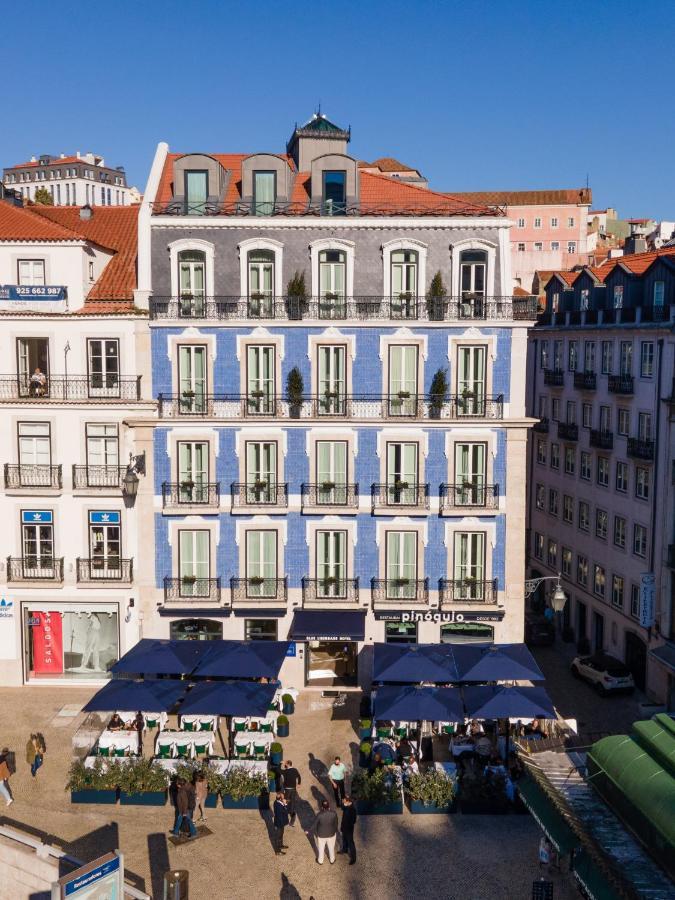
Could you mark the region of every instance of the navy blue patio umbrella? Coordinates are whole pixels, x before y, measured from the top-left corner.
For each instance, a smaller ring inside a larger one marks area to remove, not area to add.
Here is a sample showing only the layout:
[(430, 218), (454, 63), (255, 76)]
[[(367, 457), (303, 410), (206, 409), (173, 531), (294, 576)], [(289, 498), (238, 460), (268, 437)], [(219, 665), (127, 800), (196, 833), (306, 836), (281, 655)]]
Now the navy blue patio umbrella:
[(458, 681), (458, 671), (455, 659), (455, 645), (445, 644), (385, 644), (379, 643), (374, 645), (373, 681), (404, 684), (418, 684), (422, 682), (428, 682), (445, 684)]
[(192, 687), (181, 705), (180, 714), (232, 716), (265, 716), (276, 691), (276, 685), (241, 680), (199, 682)]
[(557, 714), (547, 693), (543, 687), (495, 685), (478, 685), (463, 687), (463, 693), (467, 718), (486, 720), (506, 718), (526, 719), (541, 718), (557, 718)]
[(142, 639), (111, 667), (112, 674), (155, 675), (190, 675), (201, 658), (209, 648), (211, 642), (205, 641)]
[(201, 677), (236, 678), (247, 679), (264, 677), (276, 680), (288, 650), (289, 641), (244, 641), (225, 640), (209, 642), (211, 645), (200, 659), (192, 674)]
[(169, 712), (186, 693), (188, 685), (183, 681), (176, 679), (149, 679), (143, 680), (113, 679), (97, 692), (82, 709), (87, 712), (137, 711), (152, 712)]
[(461, 692), (459, 688), (417, 686), (409, 685), (385, 685), (377, 688), (373, 704), (373, 719), (378, 720), (405, 721), (423, 721), (463, 722), (465, 717)]
[(521, 643), (512, 644), (462, 644), (454, 645), (455, 658), (457, 663), (460, 682), (538, 681), (544, 681), (544, 676), (526, 645)]

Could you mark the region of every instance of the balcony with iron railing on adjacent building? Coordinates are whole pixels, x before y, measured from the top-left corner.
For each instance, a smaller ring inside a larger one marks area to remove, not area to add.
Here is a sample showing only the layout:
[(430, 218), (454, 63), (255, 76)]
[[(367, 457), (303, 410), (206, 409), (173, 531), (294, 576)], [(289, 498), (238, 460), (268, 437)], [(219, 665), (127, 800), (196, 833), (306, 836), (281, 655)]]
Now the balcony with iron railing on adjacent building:
[(339, 575), (327, 575), (320, 578), (302, 577), (302, 600), (303, 606), (335, 606), (346, 605), (350, 606), (359, 604), (359, 579), (343, 577)]
[(550, 423), (548, 417), (541, 417), (533, 426), (533, 430), (538, 433), (548, 434), (549, 428)]
[(499, 484), (489, 484), (476, 480), (471, 480), (455, 484), (441, 483), (440, 488), (439, 509), (441, 515), (463, 515), (468, 510), (497, 510), (499, 506)]
[(98, 403), (107, 402), (136, 401), (141, 399), (141, 376), (56, 375), (46, 374), (36, 382), (35, 376), (6, 374), (0, 376), (0, 403), (10, 401), (28, 402), (37, 404), (49, 401)]
[(613, 432), (601, 430), (590, 429), (589, 442), (590, 446), (600, 449), (609, 450), (613, 449), (614, 437)]
[(327, 513), (332, 509), (337, 507), (357, 511), (359, 507), (359, 484), (338, 483), (331, 481), (326, 481), (318, 484), (302, 484), (301, 489), (302, 507), (303, 511), (312, 511)]
[(558, 422), (557, 430), (558, 438), (567, 441), (578, 441), (579, 433), (578, 425), (574, 423)]
[(371, 489), (371, 504), (373, 511), (380, 509), (390, 514), (395, 510), (402, 510), (423, 512), (429, 510), (429, 484), (398, 479), (386, 484), (372, 484)]
[(62, 465), (20, 464), (4, 464), (4, 483), (7, 490), (35, 489), (58, 490), (62, 489)]
[(231, 487), (232, 495), (232, 511), (244, 510), (248, 511), (251, 508), (259, 508), (263, 510), (269, 507), (288, 507), (288, 484), (274, 481), (270, 479), (260, 479), (249, 483), (233, 483)]
[(575, 372), (573, 381), (575, 389), (580, 389), (586, 391), (592, 391), (596, 390), (597, 384), (597, 377), (595, 372), (591, 371), (584, 371), (580, 372)]
[(234, 577), (230, 578), (231, 596), (231, 607), (244, 606), (263, 606), (271, 604), (277, 604), (287, 605), (287, 578), (249, 576), (244, 578)]
[(654, 460), (655, 442), (649, 439), (631, 438), (627, 438), (627, 455), (632, 458), (648, 461)]
[(608, 375), (608, 390), (610, 393), (614, 393), (622, 395), (632, 395), (634, 391), (634, 380), (632, 375)]
[(22, 582), (29, 582), (62, 583), (64, 574), (64, 557), (58, 558), (30, 556), (24, 557), (8, 557), (7, 562), (7, 579), (9, 583)]
[(459, 579), (440, 579), (439, 585), (440, 603), (441, 608), (454, 603), (471, 604), (496, 604), (498, 597), (498, 586), (497, 579), (488, 580), (470, 577)]
[(73, 465), (72, 472), (73, 488), (77, 490), (82, 489), (121, 489), (124, 477), (127, 470), (126, 466), (88, 465)]
[(189, 480), (176, 483), (162, 483), (162, 502), (164, 510), (173, 510), (184, 513), (186, 507), (196, 507), (200, 510), (218, 510), (220, 503), (220, 483), (205, 482)]
[(373, 609), (382, 608), (392, 605), (399, 606), (429, 606), (429, 585), (428, 578), (420, 579), (413, 579), (405, 577), (394, 577), (396, 578), (385, 579), (373, 578), (371, 584), (371, 594)]
[(564, 372), (560, 369), (544, 369), (544, 385), (555, 387), (560, 387), (564, 386)]
[(208, 394), (189, 391), (181, 394), (158, 394), (159, 418), (208, 418), (246, 420), (270, 420), (287, 419), (310, 420), (363, 420), (414, 421), (430, 419), (449, 420), (498, 420), (504, 417), (504, 399), (502, 394), (488, 396), (468, 391), (442, 399), (403, 391), (388, 395), (342, 394), (314, 396), (292, 399), (279, 395), (254, 392), (249, 395), (229, 394)]
[(150, 318), (155, 321), (183, 319), (216, 321), (273, 320), (288, 321), (323, 320), (360, 321), (422, 321), (427, 322), (470, 321), (535, 321), (537, 313), (537, 297), (488, 296), (474, 295), (432, 297), (403, 293), (391, 296), (346, 296), (335, 294), (306, 297), (255, 294), (249, 297), (233, 296), (153, 296), (150, 300)]
[(114, 583), (132, 584), (133, 579), (133, 560), (116, 557), (100, 557), (78, 558), (76, 562), (77, 583), (101, 584)]
[(221, 581), (219, 577), (214, 578), (185, 575), (178, 577), (164, 577), (164, 604), (175, 603), (179, 604), (186, 603), (193, 605), (206, 602), (221, 605)]

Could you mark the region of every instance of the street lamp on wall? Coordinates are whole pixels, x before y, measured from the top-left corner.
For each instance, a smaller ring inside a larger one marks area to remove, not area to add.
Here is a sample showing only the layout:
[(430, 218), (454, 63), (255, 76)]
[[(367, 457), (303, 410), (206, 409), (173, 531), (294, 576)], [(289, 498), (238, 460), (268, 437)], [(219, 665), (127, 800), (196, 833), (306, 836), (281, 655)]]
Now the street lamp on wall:
[(127, 470), (122, 480), (122, 488), (123, 496), (132, 504), (138, 492), (139, 480), (138, 474), (145, 474), (145, 455), (141, 454), (137, 456), (130, 454)]
[(524, 585), (525, 599), (529, 598), (537, 589), (541, 583), (551, 580), (556, 582), (556, 587), (550, 599), (552, 609), (556, 613), (561, 613), (566, 605), (567, 599), (567, 595), (561, 585), (561, 573), (556, 576), (546, 576), (534, 579), (525, 580)]

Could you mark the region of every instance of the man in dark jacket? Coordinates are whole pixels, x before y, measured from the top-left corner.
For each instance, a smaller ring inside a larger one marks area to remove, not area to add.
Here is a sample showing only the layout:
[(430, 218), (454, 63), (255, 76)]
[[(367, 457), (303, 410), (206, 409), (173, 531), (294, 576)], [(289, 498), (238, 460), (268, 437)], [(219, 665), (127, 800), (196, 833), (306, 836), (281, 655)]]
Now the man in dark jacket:
[(338, 820), (337, 813), (330, 809), (328, 801), (324, 800), (321, 804), (321, 809), (306, 834), (314, 834), (316, 841), (318, 850), (317, 861), (322, 866), (325, 852), (327, 850), (330, 863), (335, 863), (335, 847), (337, 834)]
[(273, 805), (273, 821), (275, 832), (275, 851), (276, 855), (285, 855), (284, 850), (289, 848), (283, 844), (284, 829), (289, 823), (289, 814), (284, 793), (277, 793), (275, 801)]
[(357, 818), (357, 814), (356, 809), (350, 796), (346, 796), (343, 800), (343, 814), (340, 828), (342, 839), (342, 848), (339, 852), (342, 854), (349, 854), (350, 866), (356, 863), (356, 850), (354, 840), (354, 829)]
[(181, 778), (177, 780), (176, 805), (177, 816), (173, 831), (171, 833), (176, 837), (180, 836), (180, 831), (183, 820), (187, 821), (190, 831), (189, 839), (197, 836), (197, 831), (192, 819), (192, 814), (195, 807), (194, 794), (194, 788), (185, 781), (186, 780)]
[(286, 798), (290, 820), (289, 824), (292, 826), (295, 824), (296, 814), (297, 786), (301, 784), (301, 777), (299, 771), (293, 767), (292, 761), (287, 760), (282, 771), (284, 791)]

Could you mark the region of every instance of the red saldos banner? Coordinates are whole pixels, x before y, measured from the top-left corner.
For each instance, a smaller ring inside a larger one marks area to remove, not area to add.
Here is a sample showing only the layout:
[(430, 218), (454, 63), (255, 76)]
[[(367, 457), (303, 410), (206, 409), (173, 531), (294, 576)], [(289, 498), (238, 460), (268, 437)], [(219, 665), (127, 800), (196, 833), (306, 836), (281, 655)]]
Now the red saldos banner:
[(59, 612), (30, 612), (30, 618), (32, 622), (31, 627), (33, 658), (33, 672), (41, 674), (63, 674), (63, 654), (62, 619)]

